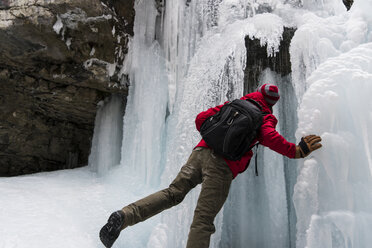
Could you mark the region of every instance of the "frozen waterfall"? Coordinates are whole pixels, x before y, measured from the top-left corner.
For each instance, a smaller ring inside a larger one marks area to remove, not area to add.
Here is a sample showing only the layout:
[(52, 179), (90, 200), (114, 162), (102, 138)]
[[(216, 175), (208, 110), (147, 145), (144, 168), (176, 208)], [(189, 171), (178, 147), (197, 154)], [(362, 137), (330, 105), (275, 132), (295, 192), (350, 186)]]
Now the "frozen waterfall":
[[(216, 248), (295, 248), (319, 248), (338, 247), (363, 248), (372, 246), (372, 100), (372, 2), (368, 0), (356, 0), (349, 13), (339, 0), (182, 0), (162, 1), (164, 7), (151, 0), (139, 0), (135, 2), (136, 13), (133, 37), (121, 72), (129, 75), (130, 83), (125, 115), (122, 99), (116, 95), (99, 104), (89, 164), (86, 168), (0, 179), (0, 247), (101, 247), (97, 233), (111, 212), (160, 189), (165, 187), (172, 181), (200, 138), (194, 123), (195, 116), (201, 111), (243, 95), (244, 89), (244, 71), (247, 56), (244, 37), (259, 39), (262, 46), (267, 45), (267, 55), (272, 56), (278, 51), (284, 26), (297, 28), (290, 47), (292, 74), (283, 76), (264, 67), (258, 81), (278, 85), (282, 97), (273, 110), (279, 120), (278, 131), (291, 142), (298, 142), (303, 135), (315, 133), (322, 136), (324, 147), (305, 159), (291, 161), (262, 146), (258, 150), (259, 177), (253, 174), (254, 165), (233, 181), (229, 197), (224, 208), (216, 218), (216, 233), (212, 236), (211, 247)], [(181, 204), (147, 221), (126, 229), (113, 247), (184, 248), (200, 188), (191, 191)]]

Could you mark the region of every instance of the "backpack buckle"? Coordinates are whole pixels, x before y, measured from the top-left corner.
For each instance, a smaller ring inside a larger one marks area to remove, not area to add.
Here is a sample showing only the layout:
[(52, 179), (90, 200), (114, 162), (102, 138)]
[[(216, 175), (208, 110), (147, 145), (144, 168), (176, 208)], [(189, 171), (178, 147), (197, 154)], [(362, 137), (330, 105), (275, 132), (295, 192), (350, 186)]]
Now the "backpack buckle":
[(234, 119), (239, 113), (237, 110), (232, 117), (227, 121), (227, 124), (230, 125), (233, 123)]

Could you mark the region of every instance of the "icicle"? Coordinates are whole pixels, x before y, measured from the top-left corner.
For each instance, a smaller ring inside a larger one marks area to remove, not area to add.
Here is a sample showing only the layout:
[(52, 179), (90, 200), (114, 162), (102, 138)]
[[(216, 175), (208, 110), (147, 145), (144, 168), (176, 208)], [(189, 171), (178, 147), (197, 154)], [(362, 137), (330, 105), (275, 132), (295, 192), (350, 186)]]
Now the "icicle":
[(119, 164), (120, 160), (120, 152), (122, 132), (122, 120), (124, 109), (124, 105), (121, 97), (114, 94), (113, 96), (98, 104), (98, 109), (95, 122), (95, 126), (91, 151), (89, 158), (89, 166), (100, 175), (104, 175), (112, 167)]

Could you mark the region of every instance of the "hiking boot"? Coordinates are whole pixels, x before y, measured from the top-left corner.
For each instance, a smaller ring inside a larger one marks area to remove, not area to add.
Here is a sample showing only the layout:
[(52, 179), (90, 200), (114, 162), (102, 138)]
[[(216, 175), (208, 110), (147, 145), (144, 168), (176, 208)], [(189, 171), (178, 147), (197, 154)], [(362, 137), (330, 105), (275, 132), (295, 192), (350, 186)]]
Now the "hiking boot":
[(101, 242), (105, 245), (106, 248), (110, 248), (118, 237), (122, 228), (124, 225), (124, 221), (125, 217), (124, 213), (120, 210), (111, 214), (106, 224), (101, 229), (99, 234)]

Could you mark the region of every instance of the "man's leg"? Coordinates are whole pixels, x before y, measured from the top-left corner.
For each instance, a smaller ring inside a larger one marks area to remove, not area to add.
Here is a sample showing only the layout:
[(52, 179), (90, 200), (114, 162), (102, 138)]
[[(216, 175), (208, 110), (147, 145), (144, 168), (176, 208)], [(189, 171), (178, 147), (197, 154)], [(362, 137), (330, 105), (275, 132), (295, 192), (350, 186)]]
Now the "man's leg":
[(202, 187), (194, 214), (193, 221), (191, 225), (187, 244), (187, 248), (209, 248), (210, 236), (216, 231), (213, 223), (216, 216), (222, 207), (228, 195), (233, 176), (226, 162), (220, 157), (214, 155), (212, 151), (209, 150), (210, 154), (209, 158), (205, 162), (202, 169), (203, 179)]
[(130, 226), (143, 221), (159, 213), (180, 203), (191, 189), (202, 182), (202, 150), (197, 148), (190, 156), (186, 164), (181, 169), (177, 176), (168, 188), (162, 190), (150, 195), (127, 206), (122, 209), (125, 215), (125, 224), (123, 228)]
[(181, 169), (174, 181), (171, 183), (169, 187), (156, 193), (150, 195), (140, 200), (125, 207), (121, 210), (113, 213), (108, 220), (107, 224), (100, 230), (100, 238), (106, 247), (111, 247), (119, 235), (120, 231), (126, 227), (145, 220), (167, 209), (180, 203), (189, 191), (202, 181), (202, 158), (203, 150), (196, 148), (190, 156), (186, 164)]

